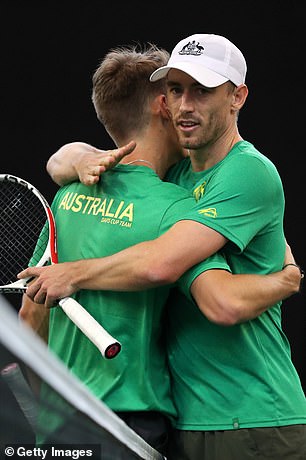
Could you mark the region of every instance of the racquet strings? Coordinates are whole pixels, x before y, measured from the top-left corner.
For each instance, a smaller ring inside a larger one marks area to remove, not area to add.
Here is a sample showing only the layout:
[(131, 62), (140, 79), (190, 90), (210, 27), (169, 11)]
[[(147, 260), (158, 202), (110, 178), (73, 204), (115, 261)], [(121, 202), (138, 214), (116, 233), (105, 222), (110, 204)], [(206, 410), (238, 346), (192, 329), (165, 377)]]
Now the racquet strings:
[[(16, 275), (21, 271), (30, 265), (34, 266), (37, 265), (43, 254), (48, 242), (48, 225), (46, 225), (46, 212), (44, 206), (39, 198), (29, 189), (24, 185), (14, 182), (3, 180), (0, 184), (0, 285), (4, 286), (16, 281)], [(35, 250), (35, 257), (32, 256)]]

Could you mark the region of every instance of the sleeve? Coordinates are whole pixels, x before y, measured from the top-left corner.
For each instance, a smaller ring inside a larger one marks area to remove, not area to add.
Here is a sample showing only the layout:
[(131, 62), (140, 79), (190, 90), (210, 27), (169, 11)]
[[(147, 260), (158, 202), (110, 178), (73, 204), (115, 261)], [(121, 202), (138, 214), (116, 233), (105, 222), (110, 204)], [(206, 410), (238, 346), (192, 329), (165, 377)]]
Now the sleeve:
[(237, 155), (236, 157), (232, 157), (225, 167), (220, 167), (210, 179), (197, 184), (195, 191), (201, 190), (200, 198), (186, 214), (185, 219), (195, 220), (214, 229), (231, 241), (242, 251), (256, 235), (270, 223), (274, 216), (282, 212), (284, 202), (282, 185), (278, 174), (273, 164), (258, 157), (247, 155)]
[(180, 290), (189, 300), (193, 301), (190, 291), (191, 286), (194, 280), (202, 273), (208, 270), (215, 269), (228, 270), (226, 271), (232, 272), (222, 252), (221, 251), (208, 258), (204, 261), (192, 267), (180, 277), (176, 284)]
[(183, 197), (176, 200), (171, 203), (166, 209), (160, 221), (158, 232), (158, 236), (164, 233), (168, 230), (177, 222), (183, 219), (186, 214), (194, 206), (195, 202), (194, 198), (184, 193)]

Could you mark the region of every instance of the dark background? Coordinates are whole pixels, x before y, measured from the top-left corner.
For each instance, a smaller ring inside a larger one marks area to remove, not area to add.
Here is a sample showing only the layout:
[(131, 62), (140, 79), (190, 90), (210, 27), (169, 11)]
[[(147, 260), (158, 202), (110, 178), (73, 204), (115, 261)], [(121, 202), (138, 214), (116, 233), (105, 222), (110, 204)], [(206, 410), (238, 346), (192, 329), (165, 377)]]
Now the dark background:
[[(306, 267), (305, 240), (306, 227), (304, 197), (305, 115), (305, 22), (303, 1), (252, 1), (167, 3), (145, 2), (108, 2), (102, 1), (62, 2), (2, 0), (0, 5), (1, 57), (1, 172), (10, 173), (27, 179), (40, 189), (50, 201), (57, 188), (46, 173), (45, 166), (48, 157), (64, 143), (79, 140), (110, 149), (113, 145), (98, 122), (91, 101), (91, 76), (104, 54), (113, 46), (150, 41), (171, 51), (179, 40), (194, 33), (214, 33), (226, 36), (240, 48), (246, 57), (248, 65), (247, 83), (249, 88), (249, 98), (240, 115), (239, 124), (240, 133), (275, 163), (283, 180), (286, 199), (285, 232), (299, 264)], [(306, 389), (305, 338), (306, 326), (305, 291), (285, 301), (283, 307), (283, 324), (291, 344), (293, 359)]]

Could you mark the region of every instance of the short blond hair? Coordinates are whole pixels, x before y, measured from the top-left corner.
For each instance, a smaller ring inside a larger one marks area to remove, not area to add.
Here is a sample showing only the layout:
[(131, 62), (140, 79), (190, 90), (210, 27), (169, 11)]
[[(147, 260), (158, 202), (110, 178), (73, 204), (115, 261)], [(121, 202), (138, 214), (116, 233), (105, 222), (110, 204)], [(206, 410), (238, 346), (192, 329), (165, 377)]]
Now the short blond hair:
[(158, 94), (165, 94), (165, 80), (154, 83), (150, 82), (149, 78), (153, 71), (162, 66), (167, 64), (169, 57), (169, 53), (153, 44), (149, 43), (144, 45), (123, 46), (111, 49), (106, 55), (93, 75), (93, 84), (92, 99), (98, 118), (113, 138), (123, 140), (132, 137), (134, 132), (139, 132), (146, 125), (149, 114), (149, 104)]

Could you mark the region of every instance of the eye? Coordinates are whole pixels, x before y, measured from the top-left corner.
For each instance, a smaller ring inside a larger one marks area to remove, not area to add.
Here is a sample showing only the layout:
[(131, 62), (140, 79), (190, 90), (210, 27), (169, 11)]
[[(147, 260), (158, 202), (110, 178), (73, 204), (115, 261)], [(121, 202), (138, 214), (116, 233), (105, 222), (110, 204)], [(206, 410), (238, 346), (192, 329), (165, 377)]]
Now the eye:
[(205, 95), (212, 92), (212, 90), (213, 89), (202, 86), (199, 86), (198, 85), (197, 90), (200, 95)]
[(180, 95), (182, 93), (182, 89), (181, 85), (176, 82), (171, 81), (168, 81), (167, 88), (167, 92), (172, 95)]
[(180, 87), (178, 86), (171, 86), (173, 87), (169, 87), (168, 90), (170, 94), (175, 94), (173, 95), (181, 94), (182, 91)]

